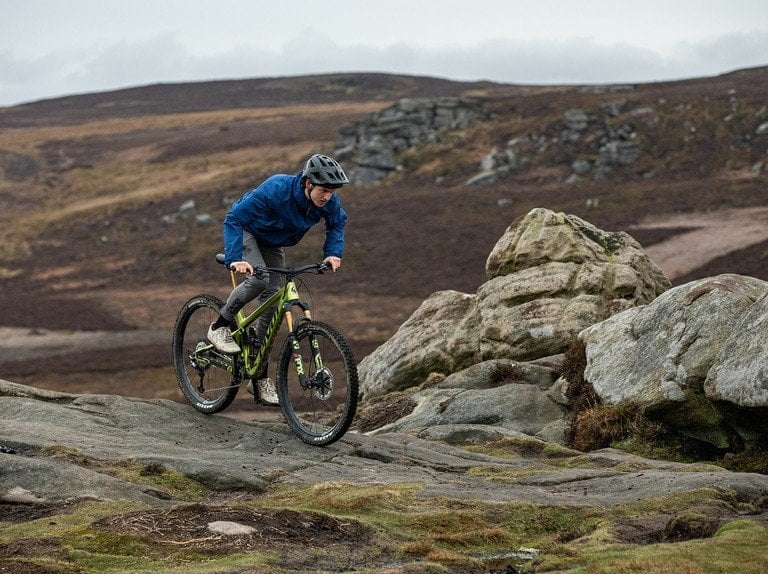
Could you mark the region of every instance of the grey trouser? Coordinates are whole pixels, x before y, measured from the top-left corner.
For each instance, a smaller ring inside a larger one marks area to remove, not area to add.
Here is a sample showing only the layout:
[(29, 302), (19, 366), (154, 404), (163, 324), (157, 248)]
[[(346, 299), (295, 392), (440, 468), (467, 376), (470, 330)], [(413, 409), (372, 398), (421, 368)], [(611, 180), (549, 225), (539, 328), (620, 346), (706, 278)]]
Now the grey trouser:
[[(258, 297), (259, 302), (264, 302), (282, 287), (279, 274), (255, 271), (252, 275), (247, 276), (232, 292), (220, 312), (221, 316), (225, 319), (233, 322), (237, 313), (241, 309), (249, 302)], [(283, 248), (260, 245), (255, 237), (247, 231), (243, 231), (243, 259), (251, 264), (254, 268), (261, 267), (284, 267), (286, 262)], [(269, 312), (265, 313), (258, 321), (258, 334), (263, 337), (274, 312), (274, 308)]]

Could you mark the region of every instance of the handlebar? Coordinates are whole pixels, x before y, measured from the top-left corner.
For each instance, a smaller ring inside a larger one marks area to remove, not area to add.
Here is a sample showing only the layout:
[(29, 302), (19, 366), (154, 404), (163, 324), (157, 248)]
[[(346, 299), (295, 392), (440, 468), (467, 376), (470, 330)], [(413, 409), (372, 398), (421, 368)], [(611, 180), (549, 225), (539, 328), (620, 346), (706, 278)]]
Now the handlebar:
[[(324, 262), (317, 263), (293, 267), (287, 267), (283, 268), (277, 267), (264, 267), (258, 266), (254, 268), (255, 272), (259, 271), (264, 272), (273, 272), (284, 276), (290, 279), (296, 276), (304, 273), (313, 272), (317, 274), (322, 274), (327, 270), (331, 268), (330, 264)], [(223, 254), (216, 254), (216, 261), (223, 265), (225, 261)], [(234, 269), (230, 266), (230, 270), (234, 271)]]
[(274, 267), (266, 267), (256, 266), (254, 269), (255, 272), (259, 271), (274, 272), (286, 276), (288, 279), (304, 273), (313, 272), (317, 274), (323, 274), (325, 270), (330, 269), (330, 265), (324, 262), (319, 263), (304, 265), (296, 267), (288, 267), (284, 268)]

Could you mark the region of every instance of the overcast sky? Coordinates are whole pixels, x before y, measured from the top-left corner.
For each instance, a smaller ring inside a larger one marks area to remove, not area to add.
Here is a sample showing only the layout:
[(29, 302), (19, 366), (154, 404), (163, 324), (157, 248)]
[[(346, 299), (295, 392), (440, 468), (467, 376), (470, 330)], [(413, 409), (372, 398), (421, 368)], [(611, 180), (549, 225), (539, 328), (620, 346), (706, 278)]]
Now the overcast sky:
[(207, 0), (0, 0), (0, 107), (57, 96), (157, 83), (364, 71), (389, 72), (468, 80), (484, 79), (523, 84), (637, 82), (715, 75), (741, 68), (768, 65), (768, 0), (459, 0)]

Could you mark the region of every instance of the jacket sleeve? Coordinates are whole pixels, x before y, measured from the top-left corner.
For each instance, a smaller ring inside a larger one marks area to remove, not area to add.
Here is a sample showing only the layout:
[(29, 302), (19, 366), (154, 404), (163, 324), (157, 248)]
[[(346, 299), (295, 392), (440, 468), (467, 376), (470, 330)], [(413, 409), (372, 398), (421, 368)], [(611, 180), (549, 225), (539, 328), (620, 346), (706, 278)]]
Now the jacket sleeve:
[(243, 260), (243, 230), (265, 218), (271, 211), (267, 196), (260, 188), (256, 188), (245, 195), (235, 202), (225, 217), (223, 225), (223, 233), (225, 256), (225, 263), (227, 267), (234, 262)]
[(325, 219), (326, 229), (326, 237), (323, 250), (324, 257), (329, 257), (333, 256), (341, 258), (344, 252), (345, 236), (345, 227), (347, 219), (347, 215), (340, 205)]
[(243, 246), (243, 225), (230, 210), (225, 217), (223, 225), (223, 236), (224, 242), (225, 264), (228, 269), (231, 263), (242, 260)]

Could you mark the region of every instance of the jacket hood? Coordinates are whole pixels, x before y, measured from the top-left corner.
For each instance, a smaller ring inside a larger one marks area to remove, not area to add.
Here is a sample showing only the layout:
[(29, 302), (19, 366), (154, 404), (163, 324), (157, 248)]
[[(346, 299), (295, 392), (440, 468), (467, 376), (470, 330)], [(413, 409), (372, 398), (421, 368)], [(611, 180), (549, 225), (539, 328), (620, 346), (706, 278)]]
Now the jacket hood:
[(304, 192), (304, 187), (302, 184), (303, 176), (303, 172), (300, 171), (295, 175), (292, 190), (292, 194), (296, 202), (300, 209), (307, 210), (315, 206), (306, 196)]

